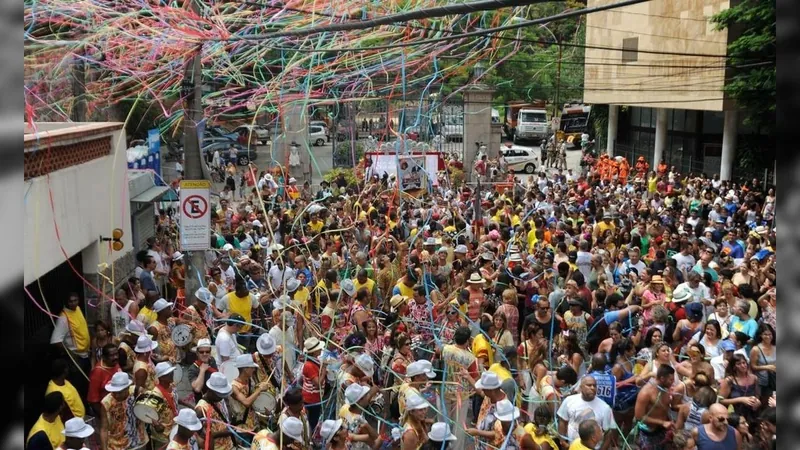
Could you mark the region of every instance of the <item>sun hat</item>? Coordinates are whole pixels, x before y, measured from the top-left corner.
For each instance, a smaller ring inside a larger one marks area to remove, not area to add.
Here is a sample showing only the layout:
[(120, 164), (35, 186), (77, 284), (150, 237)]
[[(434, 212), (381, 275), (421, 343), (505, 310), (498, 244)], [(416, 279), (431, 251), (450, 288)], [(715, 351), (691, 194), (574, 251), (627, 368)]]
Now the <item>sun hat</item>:
[(237, 369), (250, 368), (258, 368), (258, 365), (254, 362), (252, 354), (248, 353), (243, 354), (239, 355), (235, 358), (235, 365)]
[(296, 291), (300, 286), (301, 282), (295, 278), (290, 278), (290, 279), (286, 281), (286, 288), (287, 292), (291, 293)]
[(443, 422), (438, 422), (431, 425), (431, 430), (428, 434), (429, 439), (433, 441), (439, 442), (448, 441), (452, 441), (457, 439), (455, 435), (451, 433), (450, 427), (447, 423)]
[(365, 354), (361, 354), (355, 359), (355, 363), (358, 368), (368, 377), (372, 377), (374, 370), (374, 361), (369, 355)]
[(345, 292), (348, 296), (354, 296), (356, 293), (356, 289), (355, 285), (351, 279), (343, 279), (340, 284), (341, 290)]
[(286, 295), (281, 295), (276, 299), (272, 302), (273, 306), (273, 310), (281, 310), (287, 308), (291, 303), (291, 299)]
[(328, 444), (340, 429), (343, 423), (344, 422), (340, 419), (336, 420), (326, 420), (322, 423), (320, 431), (320, 436), (325, 444)]
[(685, 302), (689, 300), (693, 297), (693, 293), (684, 285), (678, 285), (672, 293), (672, 302), (677, 303), (681, 303)]
[(202, 288), (197, 289), (194, 294), (195, 298), (208, 305), (210, 305), (214, 297), (210, 290), (204, 287), (200, 287)]
[(488, 261), (493, 261), (495, 258), (494, 254), (491, 254), (493, 253), (486, 251), (488, 252), (483, 252), (481, 255), (481, 259)]
[(661, 284), (663, 284), (663, 279), (661, 275), (653, 275), (651, 278), (651, 279), (650, 283)]
[(482, 373), (480, 378), (475, 384), (475, 389), (482, 389), (486, 390), (499, 389), (501, 386), (501, 381), (496, 373), (487, 371)]
[(198, 431), (202, 428), (202, 424), (197, 415), (196, 410), (189, 408), (182, 408), (178, 413), (174, 420), (176, 424), (185, 428), (191, 431)]
[(472, 284), (483, 284), (486, 282), (478, 272), (473, 272), (467, 281), (467, 283)]
[(499, 420), (504, 422), (508, 422), (520, 418), (520, 412), (519, 408), (515, 407), (508, 399), (504, 399), (497, 402), (495, 409), (495, 417)]
[(269, 239), (265, 237), (261, 237), (258, 241), (258, 245), (261, 247), (267, 247), (269, 244)]
[(424, 246), (435, 246), (436, 244), (436, 239), (433, 237), (428, 237), (425, 241)]
[(457, 245), (454, 250), (454, 253), (465, 254), (468, 252), (466, 245), (460, 244), (462, 245)]
[(413, 377), (417, 375), (424, 374), (428, 377), (432, 379), (436, 377), (436, 373), (433, 369), (431, 362), (423, 359), (412, 362), (408, 365), (406, 369), (406, 375), (409, 377)]
[(159, 363), (155, 366), (156, 378), (160, 378), (169, 374), (175, 371), (175, 367), (168, 362), (164, 361)]
[(230, 394), (232, 390), (232, 386), (228, 379), (223, 373), (219, 372), (213, 372), (210, 376), (206, 383), (206, 387), (214, 392), (223, 396), (226, 396)]
[(146, 353), (154, 351), (158, 346), (158, 342), (152, 340), (146, 336), (139, 336), (136, 345), (134, 349), (135, 353)]
[(416, 392), (408, 392), (405, 399), (406, 403), (405, 409), (408, 411), (414, 410), (425, 409), (431, 406), (421, 395)]
[(509, 258), (509, 261), (512, 262), (523, 262), (523, 260), (520, 254), (518, 253), (512, 253)]
[(410, 298), (401, 294), (397, 294), (393, 296), (392, 296), (390, 300), (390, 308), (395, 309), (405, 303), (408, 303), (409, 299)]
[(66, 437), (84, 439), (90, 436), (95, 432), (94, 428), (86, 423), (83, 418), (78, 417), (74, 417), (64, 422), (64, 429), (60, 432)]
[(301, 420), (295, 417), (289, 417), (284, 418), (280, 425), (280, 429), (283, 434), (297, 441), (303, 442), (304, 438), (304, 426)]
[(167, 308), (168, 308), (172, 307), (174, 303), (173, 302), (169, 302), (163, 298), (159, 298), (153, 305), (153, 311), (157, 313)]
[(274, 354), (277, 348), (277, 344), (274, 338), (270, 334), (265, 333), (260, 336), (259, 337), (256, 343), (256, 347), (259, 354), (266, 356)]
[(201, 338), (203, 339), (199, 339), (197, 345), (190, 350), (193, 352), (197, 352), (198, 349), (203, 348), (212, 348), (212, 345), (210, 339), (206, 338)]
[(116, 372), (112, 377), (110, 381), (105, 385), (105, 390), (109, 392), (119, 392), (131, 386), (133, 382), (130, 377), (126, 372)]
[(345, 389), (345, 398), (348, 403), (352, 405), (358, 403), (370, 390), (370, 388), (366, 386), (363, 386), (357, 383), (353, 383)]
[(322, 342), (318, 338), (314, 337), (309, 337), (304, 342), (304, 352), (308, 354), (312, 353), (319, 350), (322, 350), (324, 346)]
[(137, 320), (131, 320), (126, 326), (125, 331), (130, 334), (138, 336), (142, 336), (146, 334), (146, 330), (144, 325), (141, 321)]

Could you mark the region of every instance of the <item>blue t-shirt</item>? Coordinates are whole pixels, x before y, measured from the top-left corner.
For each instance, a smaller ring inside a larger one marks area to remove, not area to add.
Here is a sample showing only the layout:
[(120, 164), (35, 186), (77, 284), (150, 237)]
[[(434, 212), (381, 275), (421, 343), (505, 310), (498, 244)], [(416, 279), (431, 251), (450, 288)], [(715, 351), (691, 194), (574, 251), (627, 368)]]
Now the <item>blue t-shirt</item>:
[(745, 321), (743, 321), (736, 316), (732, 316), (729, 328), (730, 333), (737, 332), (742, 332), (748, 335), (752, 339), (754, 338), (757, 332), (758, 326), (757, 322), (754, 319), (750, 318)]

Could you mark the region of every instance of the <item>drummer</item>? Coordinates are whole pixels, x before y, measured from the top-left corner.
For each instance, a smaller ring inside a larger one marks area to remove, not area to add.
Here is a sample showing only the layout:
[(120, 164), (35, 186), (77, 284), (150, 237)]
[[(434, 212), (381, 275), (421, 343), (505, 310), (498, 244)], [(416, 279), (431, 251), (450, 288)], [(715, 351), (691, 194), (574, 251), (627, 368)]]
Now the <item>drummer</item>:
[(159, 344), (153, 341), (148, 336), (139, 336), (134, 350), (136, 354), (136, 359), (134, 363), (133, 373), (135, 384), (137, 389), (137, 393), (144, 391), (150, 391), (154, 389), (156, 384), (156, 374), (155, 367), (152, 361), (152, 354)]
[(278, 450), (280, 447), (288, 449), (296, 449), (301, 448), (303, 439), (304, 424), (299, 420), (295, 418), (289, 418), (281, 423), (279, 432), (273, 433), (266, 429), (260, 431), (254, 436), (252, 450)]
[(175, 367), (167, 362), (160, 362), (155, 367), (158, 383), (150, 394), (162, 400), (156, 408), (159, 418), (150, 425), (150, 434), (153, 447), (159, 449), (165, 447), (169, 441), (169, 435), (174, 424), (174, 420), (178, 412), (177, 405), (177, 395), (174, 390), (173, 381)]
[(301, 442), (303, 448), (311, 448), (311, 442), (312, 430), (310, 426), (306, 410), (304, 406), (302, 391), (298, 386), (287, 391), (283, 396), (283, 401), (284, 407), (278, 420), (280, 426), (287, 420), (295, 419), (299, 420), (302, 425), (302, 434), (298, 437)]
[(182, 450), (199, 449), (196, 433), (202, 429), (202, 424), (197, 416), (197, 413), (192, 409), (181, 409), (175, 419), (175, 426), (173, 429), (174, 433), (169, 433), (173, 436), (165, 450)]
[(144, 425), (134, 414), (135, 397), (133, 384), (128, 374), (124, 372), (118, 372), (113, 375), (111, 380), (104, 388), (110, 393), (101, 400), (100, 433), (100, 448), (108, 450), (123, 450), (142, 449), (146, 448), (149, 441)]
[(154, 359), (158, 361), (167, 361), (173, 363), (177, 362), (177, 348), (172, 340), (171, 332), (175, 325), (175, 319), (172, 315), (173, 309), (173, 303), (161, 298), (154, 303), (153, 310), (156, 314), (156, 320), (150, 324), (148, 331), (157, 341), (159, 350), (158, 355), (154, 355)]
[[(208, 447), (217, 450), (232, 450), (234, 446), (232, 438), (232, 434), (227, 425), (230, 421), (230, 415), (226, 404), (225, 399), (229, 397), (232, 391), (232, 387), (226, 376), (219, 372), (216, 372), (211, 375), (206, 383), (207, 390), (195, 408), (198, 416), (205, 422), (204, 426), (210, 426), (210, 430), (211, 442)], [(202, 437), (206, 435), (202, 429), (198, 436)]]
[(256, 343), (257, 352), (253, 353), (253, 358), (258, 366), (256, 377), (256, 382), (267, 381), (270, 385), (270, 391), (274, 394), (277, 388), (280, 384), (277, 374), (275, 362), (275, 358), (277, 350), (277, 345), (273, 337), (268, 334), (262, 334), (258, 339)]
[(199, 340), (197, 345), (191, 349), (198, 358), (187, 368), (187, 376), (192, 388), (196, 402), (200, 400), (207, 389), (206, 384), (208, 380), (213, 373), (218, 371), (217, 363), (211, 354), (212, 352), (212, 345), (210, 339), (204, 338)]
[[(209, 307), (214, 298), (213, 295), (207, 288), (202, 287), (194, 292), (194, 300), (193, 304), (184, 310), (178, 320), (178, 322), (189, 326), (192, 331), (192, 347), (196, 347), (200, 340), (209, 338), (209, 323), (207, 322)], [(189, 361), (192, 361), (195, 357), (191, 355)]]
[(121, 332), (118, 356), (119, 365), (121, 370), (131, 375), (133, 374), (133, 369), (136, 358), (136, 354), (134, 351), (138, 337), (146, 334), (145, 325), (141, 322), (137, 320), (131, 320), (126, 327), (125, 331)]
[(83, 418), (79, 418), (75, 417), (65, 422), (63, 431), (65, 442), (55, 450), (78, 449), (85, 448), (85, 440), (95, 432), (94, 428), (86, 423)]
[[(231, 382), (232, 388), (231, 396), (227, 399), (231, 417), (232, 425), (248, 430), (253, 430), (256, 424), (254, 403), (259, 396), (268, 388), (269, 383), (265, 381), (255, 384), (253, 379), (253, 375), (258, 367), (253, 359), (253, 355), (248, 353), (238, 356), (235, 361), (236, 368), (238, 369), (238, 376)], [(239, 438), (236, 443), (240, 448), (249, 448), (251, 443), (248, 436), (244, 434), (239, 434)]]

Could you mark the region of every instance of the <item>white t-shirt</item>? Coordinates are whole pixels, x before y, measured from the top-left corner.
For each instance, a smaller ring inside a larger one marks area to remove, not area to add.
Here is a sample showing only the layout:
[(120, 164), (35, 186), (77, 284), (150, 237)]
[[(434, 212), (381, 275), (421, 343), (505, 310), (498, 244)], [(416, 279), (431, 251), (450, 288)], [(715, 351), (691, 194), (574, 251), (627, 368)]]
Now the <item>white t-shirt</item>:
[(238, 347), (238, 344), (235, 335), (231, 335), (224, 327), (218, 331), (215, 343), (218, 357), (221, 364), (223, 357), (226, 359), (235, 359), (241, 352)]
[(584, 276), (585, 280), (589, 279), (591, 272), (591, 265), (592, 253), (586, 252), (579, 250), (577, 253), (576, 265), (577, 265), (579, 270)]
[[(579, 439), (578, 428), (580, 423), (586, 420), (596, 420), (604, 432), (612, 429), (616, 429), (617, 425), (614, 419), (612, 409), (602, 400), (597, 396), (590, 402), (586, 402), (581, 396), (581, 394), (574, 394), (565, 398), (558, 410), (557, 414), (559, 418), (568, 422), (568, 437), (570, 442)], [(597, 449), (601, 448), (598, 444)]]
[(638, 276), (641, 277), (645, 270), (646, 270), (646, 266), (640, 259), (636, 264), (632, 264), (630, 260), (627, 260), (623, 266), (623, 267), (626, 272), (630, 268), (635, 268), (637, 271)]
[(147, 254), (153, 258), (156, 262), (157, 263), (156, 270), (162, 272), (166, 272), (166, 269), (164, 265), (163, 260), (159, 252), (151, 249), (147, 250)]
[(699, 283), (697, 288), (691, 288), (689, 282), (685, 282), (678, 285), (677, 289), (682, 286), (692, 292), (694, 298), (690, 301), (700, 302), (704, 299), (712, 299), (709, 288), (703, 283)]
[(294, 270), (285, 265), (283, 271), (279, 268), (278, 264), (274, 264), (269, 270), (270, 283), (273, 289), (277, 289), (282, 286), (285, 281), (295, 276)]
[(684, 255), (679, 252), (671, 257), (677, 262), (677, 268), (682, 271), (687, 273), (692, 270), (696, 262), (694, 257), (690, 254), (691, 255)]
[(295, 330), (293, 326), (288, 326), (285, 332), (281, 330), (279, 326), (275, 325), (270, 329), (269, 334), (275, 340), (277, 345), (284, 347), (281, 355), (285, 354), (287, 366), (292, 369), (294, 369), (296, 358), (296, 349), (297, 345), (295, 341)]

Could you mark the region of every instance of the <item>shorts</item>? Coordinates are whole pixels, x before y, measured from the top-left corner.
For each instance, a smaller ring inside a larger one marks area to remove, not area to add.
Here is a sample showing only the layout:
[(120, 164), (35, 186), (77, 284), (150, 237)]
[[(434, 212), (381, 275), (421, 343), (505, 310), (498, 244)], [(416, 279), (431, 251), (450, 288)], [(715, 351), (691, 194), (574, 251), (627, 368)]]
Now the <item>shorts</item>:
[(667, 430), (660, 427), (655, 431), (651, 432), (644, 431), (640, 426), (637, 431), (638, 433), (636, 442), (640, 450), (662, 450), (666, 449), (667, 439)]

